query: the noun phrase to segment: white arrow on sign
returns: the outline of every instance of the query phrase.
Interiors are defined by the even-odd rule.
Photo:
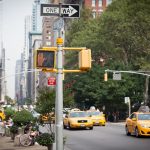
[[[70,8],[61,8],[61,14],[68,14],[68,16],[72,16],[73,15],[77,12],[79,12],[71,6],[68,7]]]

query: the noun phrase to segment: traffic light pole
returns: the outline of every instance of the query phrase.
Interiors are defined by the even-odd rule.
[[[55,135],[56,143],[56,150],[63,150],[63,112],[62,114],[63,106],[63,39],[61,37],[61,28],[59,31],[59,37],[57,39],[57,57],[56,55],[57,61],[57,67],[56,84],[56,101],[55,105],[56,111],[55,109],[56,117],[56,131]],[[59,9],[60,18],[61,16],[61,2],[59,5],[60,8]]]
[[[105,73],[110,72],[123,73],[136,74],[150,77],[150,74],[147,74],[146,71],[125,71],[111,70],[107,69],[106,71],[105,69]],[[149,72],[148,71],[148,73],[149,73]]]
[[[57,85],[56,88],[56,107],[55,105],[56,111],[56,150],[63,150],[63,116],[62,112],[63,108],[63,70],[62,59],[63,61],[62,57],[63,55],[62,50],[63,52],[62,46],[63,42],[62,38],[59,37],[57,40],[57,48],[58,46],[57,55],[57,68],[56,85]]]

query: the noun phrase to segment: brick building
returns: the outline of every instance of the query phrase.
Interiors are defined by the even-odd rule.
[[[96,16],[101,14],[106,8],[110,3],[111,5],[112,0],[65,0],[65,3],[80,4],[81,7],[86,7],[91,9],[92,11],[93,16],[95,19]]]

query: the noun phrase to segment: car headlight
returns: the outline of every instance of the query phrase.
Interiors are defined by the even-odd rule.
[[[141,126],[145,128],[149,128],[150,126],[150,125],[142,124],[140,124]]]

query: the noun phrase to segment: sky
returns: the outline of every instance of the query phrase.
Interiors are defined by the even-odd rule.
[[[15,66],[16,60],[20,59],[21,57],[21,52],[23,51],[24,43],[24,22],[25,16],[33,14],[32,13],[32,5],[34,0],[3,0],[3,32],[2,30],[3,38],[3,45],[6,50],[6,76],[10,76],[6,78],[7,84],[7,95],[14,99],[15,96]]]

